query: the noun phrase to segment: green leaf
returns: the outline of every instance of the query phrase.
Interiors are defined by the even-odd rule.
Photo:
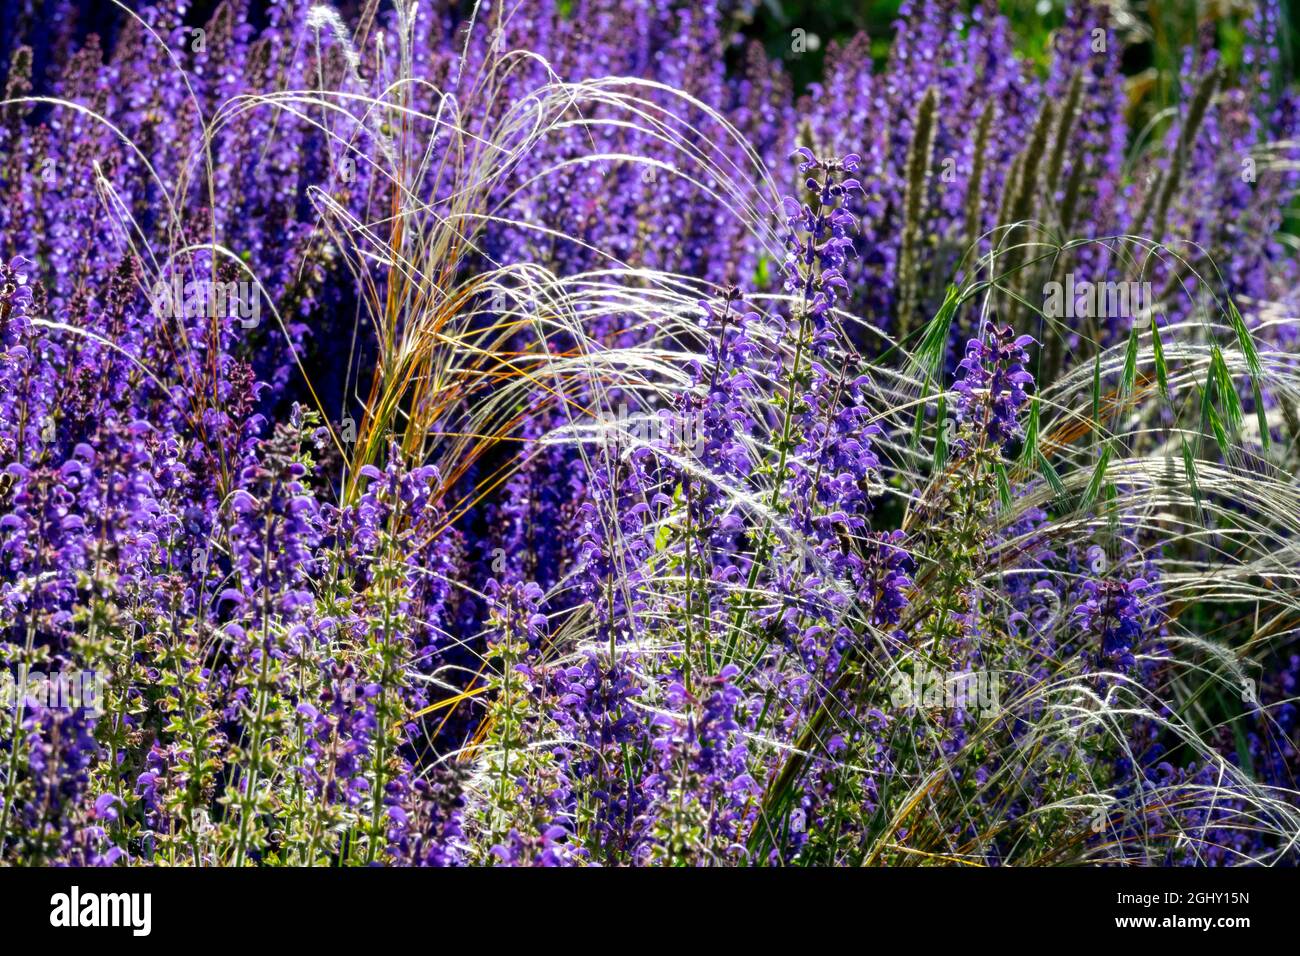
[[[657,530],[655,535],[654,548],[655,552],[663,552],[668,545],[672,537],[672,530],[670,524],[664,523]]]
[[[1101,440],[1101,372],[1100,353],[1095,357],[1092,393],[1092,420],[1094,424],[1094,441]]]
[[[1096,501],[1100,493],[1105,477],[1106,471],[1112,455],[1112,447],[1108,441],[1102,448],[1102,452],[1083,498],[1082,506],[1085,510]]]
[[[1162,394],[1166,400],[1170,400],[1170,392],[1166,359],[1157,323],[1153,318],[1151,326],[1154,355],[1157,377]]]
[[[1239,346],[1245,357],[1251,375],[1257,378],[1262,376],[1262,367],[1250,333],[1234,302],[1229,297],[1228,304],[1229,319],[1237,336]]]
[[[1262,447],[1267,450],[1271,444],[1260,384],[1260,380],[1263,376],[1262,366],[1251,335],[1234,301],[1229,297],[1228,302],[1229,320],[1236,334],[1238,344],[1245,358],[1251,377],[1252,392],[1259,426]]]
[[[1059,500],[1067,497],[1067,491],[1057,471],[1046,457],[1040,454],[1037,460],[1039,471],[1052,489]]]
[[[1223,421],[1229,433],[1234,437],[1239,433],[1244,413],[1236,386],[1227,367],[1222,352],[1217,345],[1211,345],[1211,375],[1223,414]]]
[[[923,401],[918,404],[914,419],[910,447],[914,450],[919,446],[923,431],[925,419],[924,412],[925,406],[924,399],[928,397],[928,387],[922,397]]]
[[[1252,389],[1262,448],[1268,450],[1271,442],[1265,407],[1261,390],[1257,381],[1252,380]]]
[[[1136,370],[1139,341],[1137,327],[1131,329],[1126,354],[1121,385],[1121,403],[1132,395],[1136,379]]]
[[[1222,419],[1217,410],[1212,405],[1207,409],[1206,420],[1222,453],[1226,456],[1233,445]]]
[[[938,382],[951,332],[952,323],[959,303],[959,293],[957,287],[950,283],[945,292],[944,300],[935,315],[926,326],[920,343],[912,359],[913,368],[923,373],[927,385]]]
[[[941,395],[938,400],[937,411],[938,418],[936,439],[934,451],[933,466],[935,472],[942,470],[948,460],[947,433],[947,427],[948,423],[945,397]]]
[[[1038,395],[1034,395],[1031,400],[1031,406],[1026,426],[1023,446],[1019,460],[1019,464],[1026,469],[1031,469],[1039,456],[1038,448],[1040,427],[1040,404]]]
[[[996,464],[996,472],[1000,501],[1004,510],[1010,510],[1013,505],[1013,501],[1009,478],[1005,466],[1001,461]]]
[[[1185,437],[1181,437],[1182,454],[1185,475],[1187,479],[1191,493],[1195,501],[1198,510],[1204,514],[1204,508],[1197,475],[1195,460],[1190,446]]]

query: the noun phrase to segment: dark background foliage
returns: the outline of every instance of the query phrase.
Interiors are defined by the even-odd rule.
[[[747,0],[737,9],[736,18],[746,36],[762,40],[770,54],[786,59],[798,85],[816,80],[827,43],[865,31],[872,39],[872,50],[878,61],[886,55],[895,30],[901,0],[860,0],[846,3],[835,0]],[[1135,78],[1149,69],[1177,69],[1181,49],[1194,42],[1199,29],[1212,29],[1230,65],[1237,60],[1242,42],[1240,22],[1251,6],[1250,0],[1219,0],[1206,4],[1191,0],[1111,0],[1097,4],[1110,7],[1130,46],[1127,65]],[[996,6],[1012,20],[1021,51],[1045,66],[1052,32],[1064,22],[1065,0],[1001,0]],[[1296,68],[1294,51],[1296,31],[1300,26],[1300,6],[1290,0],[1283,3],[1291,28],[1284,40],[1284,59],[1293,74]],[[797,56],[791,52],[790,32],[799,27],[818,38],[820,48]],[[1161,91],[1167,92],[1168,84],[1160,84]]]

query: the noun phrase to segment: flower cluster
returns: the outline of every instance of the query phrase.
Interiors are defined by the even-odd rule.
[[[730,4],[650,0],[527,0],[480,19],[452,0],[372,5],[358,23],[313,0],[226,0],[200,28],[188,3],[150,2],[95,37],[75,0],[0,7],[0,677],[23,687],[0,708],[0,863],[95,865],[602,865],[1295,862],[1298,657],[1286,631],[1295,567],[1299,281],[1285,207],[1300,185],[1300,97],[1282,80],[1276,3],[1242,14],[1228,57],[1208,32],[1182,58],[1164,109],[1126,80],[1123,41],[1099,6],[1074,2],[1040,63],[1021,54],[1011,22],[990,2],[906,1],[886,59],[866,36],[831,44],[820,80],[796,97],[782,62],[736,37]],[[33,693],[29,674],[93,673],[96,707]],[[1079,277],[1107,308],[1049,316],[1038,291]],[[1156,307],[1126,315],[1103,283],[1150,284]],[[974,706],[950,692],[974,681],[989,692]],[[892,696],[925,680],[934,694]]]
[[[965,357],[959,365],[960,377],[952,389],[959,395],[955,411],[958,423],[971,423],[976,434],[1000,451],[1021,433],[1019,414],[1029,399],[1024,386],[1033,383],[1033,375],[1024,369],[1028,360],[1027,347],[1034,343],[1030,335],[1017,335],[1011,327],[992,326],[986,337],[975,337],[968,342]],[[958,454],[966,454],[970,449],[959,442]]]

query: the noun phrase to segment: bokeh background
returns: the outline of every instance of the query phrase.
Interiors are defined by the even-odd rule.
[[[1184,50],[1208,33],[1230,69],[1239,60],[1244,38],[1241,24],[1257,0],[1082,0],[1108,9],[1125,45],[1124,60],[1134,110],[1151,113],[1171,104],[1177,95],[1176,78]],[[724,0],[718,5],[728,12],[736,31],[731,53],[739,65],[745,44],[754,40],[763,44],[769,55],[785,63],[798,92],[819,79],[827,47],[865,30],[878,63],[885,58],[906,0]],[[995,5],[1014,23],[1019,53],[1047,68],[1052,34],[1064,21],[1067,3],[1081,0],[998,0]],[[111,0],[77,0],[76,11],[78,38],[95,32],[110,46],[124,14]],[[1300,30],[1300,0],[1280,0],[1288,28],[1280,38],[1283,69],[1274,82],[1281,83],[1300,77],[1300,62],[1295,54]],[[29,21],[60,15],[48,0],[25,0],[26,14],[0,23],[0,55],[5,61]],[[174,0],[187,10],[186,21],[198,27],[207,21],[221,0]],[[36,74],[38,78],[59,58],[59,50],[36,48]],[[334,5],[346,16],[357,12],[364,0],[335,0]],[[254,26],[263,27],[266,3],[252,3]],[[448,4],[468,16],[474,5],[471,0]],[[803,49],[797,53],[791,36],[800,30]],[[124,0],[129,5],[142,6],[145,0]],[[992,0],[968,0],[967,7]],[[513,6],[528,0],[504,0]]]
[[[798,87],[817,80],[827,43],[866,31],[873,39],[873,49],[879,59],[885,55],[904,0],[739,0],[728,5],[739,37],[760,40],[771,55],[785,59]],[[1138,76],[1148,69],[1177,69],[1178,51],[1194,40],[1199,29],[1211,29],[1231,63],[1243,42],[1239,24],[1256,0],[1090,0],[1094,5],[1110,8],[1115,25],[1124,32],[1131,75]],[[1014,22],[1021,51],[1044,64],[1052,31],[1062,24],[1067,0],[998,0],[996,6]],[[94,32],[108,38],[114,33],[122,12],[109,0],[79,0],[78,28],[82,34]],[[1294,50],[1300,25],[1300,4],[1295,0],[1281,0],[1291,30],[1283,39],[1283,55],[1292,76],[1297,76]],[[176,0],[188,10],[187,20],[197,26],[206,21],[221,0]],[[790,38],[793,30],[804,29],[810,40],[808,51],[794,55]],[[0,49],[8,51],[16,33],[17,23],[0,22]],[[47,0],[27,0],[26,6],[34,18],[44,14]],[[360,0],[338,0],[333,4],[345,14],[361,5]],[[473,4],[467,0],[459,5],[468,13]],[[141,6],[145,0],[126,0],[128,5]],[[253,4],[255,11],[270,4]]]
[[[741,32],[764,43],[770,54],[786,58],[798,86],[816,81],[827,44],[865,30],[873,39],[872,49],[879,61],[886,55],[903,0],[746,0],[735,12]],[[1254,5],[1254,0],[1094,0],[1093,5],[1108,8],[1126,44],[1126,68],[1135,81],[1135,92],[1151,86],[1155,95],[1168,95],[1172,84],[1160,81],[1152,72],[1177,71],[1182,49],[1195,42],[1200,30],[1212,31],[1230,66],[1238,59],[1243,39],[1240,23]],[[1067,0],[1001,0],[996,5],[1015,25],[1020,52],[1046,67],[1052,32],[1063,23]],[[1289,73],[1296,76],[1294,51],[1300,5],[1293,0],[1282,2],[1290,29],[1283,39],[1283,57]],[[790,53],[790,32],[800,28],[816,38],[815,47],[799,57]]]

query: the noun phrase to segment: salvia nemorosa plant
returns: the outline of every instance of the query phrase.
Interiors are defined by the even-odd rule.
[[[1265,1],[1241,20],[1242,52],[1227,63],[1209,33],[1184,55],[1169,110],[1134,110],[1106,8],[1074,4],[1044,66],[1023,59],[993,3],[906,3],[883,65],[865,35],[829,49],[822,80],[796,97],[780,62],[738,44],[729,4],[534,0],[503,6],[226,0],[202,23],[179,4],[123,4],[108,36],[83,30],[77,2],[4,3],[0,182],[0,863],[100,865],[371,865],[1264,864],[1296,862],[1300,569],[1300,296],[1285,215],[1300,180],[1300,101],[1280,76],[1276,5]]]

